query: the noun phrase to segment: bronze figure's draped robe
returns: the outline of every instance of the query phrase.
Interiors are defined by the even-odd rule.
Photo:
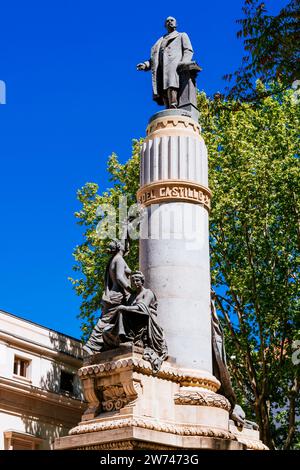
[[[89,355],[117,348],[123,343],[128,343],[144,348],[144,358],[150,362],[154,373],[159,370],[163,360],[167,358],[168,353],[163,331],[157,322],[157,300],[155,294],[149,289],[144,288],[144,275],[139,271],[132,273],[131,280],[136,289],[133,293],[128,278],[131,271],[123,258],[123,249],[112,243],[111,249],[114,253],[107,266],[105,276],[105,287],[102,299],[102,314],[89,339],[83,348]]]

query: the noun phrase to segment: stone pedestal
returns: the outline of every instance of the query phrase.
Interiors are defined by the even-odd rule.
[[[240,443],[244,445],[247,450],[268,450],[267,446],[263,444],[259,437],[259,430],[250,429],[246,427],[238,428],[230,419],[229,424],[229,429],[235,436]]]
[[[225,398],[215,392],[221,384],[208,372],[178,368],[172,358],[165,362],[159,372],[154,376],[148,362],[142,359],[142,351],[133,347],[124,347],[93,357],[92,361],[80,369],[79,374],[83,384],[85,395],[89,402],[89,406],[78,425],[70,431],[70,435],[56,440],[55,449],[166,449],[241,449],[245,447],[228,428],[230,403]]]

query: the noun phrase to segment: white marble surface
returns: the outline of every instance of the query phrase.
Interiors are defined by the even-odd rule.
[[[203,139],[195,133],[195,137],[185,136],[165,136],[154,138],[156,139],[146,141],[143,145],[140,178],[140,185],[143,186],[152,182],[171,179],[188,180],[196,182],[208,187],[207,152]]]
[[[140,266],[145,275],[146,285],[156,293],[158,300],[158,319],[165,332],[170,355],[175,357],[180,367],[200,369],[212,372],[210,293],[209,237],[208,228],[208,212],[202,205],[186,202],[165,202],[165,203],[149,205],[146,210],[147,216],[144,222],[140,242]],[[198,129],[186,122],[181,125],[174,119],[174,126],[166,117],[166,122],[147,137],[143,145],[141,159],[140,185],[143,186],[153,182],[171,180],[192,181],[208,188],[208,164],[206,147]]]
[[[147,284],[156,294],[159,302],[158,315],[159,322],[164,329],[166,336],[170,355],[175,357],[180,367],[199,368],[211,372],[211,334],[210,311],[210,278],[208,232],[208,213],[202,206],[184,203],[169,203],[156,205],[155,217],[150,217],[150,238],[154,234],[156,238],[140,239],[140,266],[145,275]],[[194,220],[190,220],[190,224],[195,226],[193,232],[184,230],[183,216],[187,211],[194,216]],[[152,211],[150,205],[148,212]]]

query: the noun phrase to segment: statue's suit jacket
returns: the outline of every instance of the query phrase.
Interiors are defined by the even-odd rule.
[[[154,45],[151,50],[151,56],[150,60],[145,62],[146,70],[151,70],[152,76],[153,98],[161,104],[163,91],[170,87],[179,88],[179,76],[177,70],[177,68],[180,62],[190,62],[193,55],[193,50],[188,34],[175,31],[160,38]]]

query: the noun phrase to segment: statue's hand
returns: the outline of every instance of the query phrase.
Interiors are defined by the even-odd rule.
[[[180,61],[177,66],[177,70],[179,70],[179,71],[185,67],[188,63],[184,61]]]
[[[126,311],[127,309],[127,307],[123,305],[119,305],[116,309],[116,311],[119,311],[117,312],[122,311]]]
[[[136,67],[138,71],[141,71],[146,69],[146,67],[145,63],[138,63]]]

